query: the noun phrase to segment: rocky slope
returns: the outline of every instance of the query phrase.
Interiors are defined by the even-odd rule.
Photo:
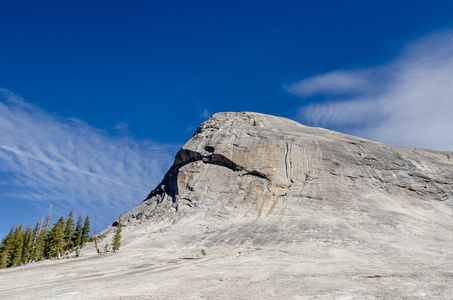
[[[452,230],[453,178],[453,156],[450,152],[396,147],[366,140],[323,129],[308,127],[287,119],[255,113],[218,113],[198,128],[195,134],[182,148],[176,156],[174,164],[161,183],[142,203],[125,215],[126,226],[144,222],[157,223],[170,220],[174,222],[196,216],[203,219],[274,222],[275,232],[265,232],[266,238],[242,236],[241,232],[227,241],[246,239],[251,244],[303,241],[307,238],[324,239],[328,231],[332,239],[353,242],[371,234],[383,232],[404,236],[423,230],[436,236],[437,230],[433,230],[433,223],[443,230]],[[316,232],[307,228],[319,228]],[[290,239],[285,233],[291,233]]]
[[[89,248],[77,259],[23,267],[0,272],[0,286],[8,286],[0,292],[0,298],[35,298],[78,299],[82,298],[147,299],[363,299],[371,298],[397,299],[453,298],[453,152],[396,147],[317,128],[307,127],[287,119],[255,113],[237,113],[219,113],[203,124],[177,154],[173,165],[157,188],[141,203],[124,215],[123,247],[118,254],[97,255]],[[111,237],[114,225],[103,231]],[[208,255],[201,255],[202,248]]]

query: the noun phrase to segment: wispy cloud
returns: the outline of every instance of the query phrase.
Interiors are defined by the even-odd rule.
[[[393,61],[384,66],[374,67],[364,70],[335,71],[303,80],[287,87],[287,91],[305,98],[317,94],[328,96],[334,94],[341,96],[341,100],[301,107],[298,113],[299,121],[312,125],[332,128],[383,142],[405,146],[435,148],[453,151],[453,140],[451,136],[453,129],[453,31],[444,31],[423,38],[412,43]]]
[[[200,115],[200,118],[209,118],[210,116],[210,114],[208,110],[206,109],[204,109]]]
[[[121,122],[114,126],[112,129],[120,131],[127,131],[128,127],[129,127],[129,123],[124,121],[122,122]]]
[[[89,215],[98,225],[105,226],[119,214],[139,203],[161,179],[173,160],[173,155],[177,149],[175,145],[164,145],[142,140],[135,140],[129,137],[111,137],[106,132],[92,127],[79,119],[64,119],[53,116],[32,105],[5,89],[0,89],[0,178],[0,195],[4,201],[23,201],[39,207],[53,205],[56,213],[65,214],[72,210]]]
[[[370,87],[370,82],[368,81],[366,72],[349,71],[335,71],[324,74],[318,75],[305,79],[293,84],[286,86],[285,87],[289,93],[303,97],[308,97],[317,94],[352,94],[363,91]]]

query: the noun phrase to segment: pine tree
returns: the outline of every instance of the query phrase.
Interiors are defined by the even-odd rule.
[[[52,205],[50,205],[48,213],[48,216],[46,220],[45,228],[46,234],[49,232],[50,228],[51,221],[52,209]]]
[[[2,241],[0,245],[0,269],[4,268],[12,266],[11,265],[11,261],[12,253],[14,249],[14,226],[13,226],[10,231],[8,235],[2,239]]]
[[[113,252],[115,252],[120,249],[121,243],[121,238],[122,224],[121,215],[120,215],[116,223],[116,228],[112,243],[112,248]]]
[[[31,259],[33,244],[33,230],[31,226],[32,225],[28,225],[23,235],[24,242],[23,243],[23,248],[21,262],[24,263],[28,263],[32,260]]]
[[[51,243],[52,237],[50,233],[51,229],[51,221],[52,209],[52,205],[50,205],[48,213],[48,215],[45,221],[44,234],[45,235],[43,243],[43,257],[50,258],[51,247]]]
[[[39,217],[34,228],[28,225],[24,231],[22,224],[18,224],[16,227],[12,227],[8,235],[3,237],[0,244],[0,269],[40,260],[46,257],[49,258],[57,257],[59,259],[65,254],[67,250],[72,250],[75,246],[78,251],[80,245],[89,241],[90,225],[89,217],[87,216],[82,227],[82,216],[79,215],[76,228],[74,228],[73,212],[71,211],[66,221],[62,216],[56,223],[50,226],[52,210],[52,206],[50,206],[47,218]]]
[[[76,247],[80,245],[81,243],[82,226],[82,222],[83,222],[81,214],[79,214],[77,224],[75,230],[75,232],[73,238],[73,245]]]
[[[6,237],[2,247],[3,247],[3,251],[4,253],[2,257],[1,265],[0,269],[2,267],[10,267],[11,265],[11,260],[14,249],[14,241],[15,243],[14,234],[14,226],[13,226],[10,231],[8,235]]]
[[[5,237],[3,237],[2,241],[0,244],[0,269],[6,268],[7,266],[7,253],[6,244],[7,238]]]
[[[82,230],[81,239],[81,244],[87,243],[89,239],[90,227],[89,216],[87,216],[84,223]]]
[[[23,248],[24,241],[22,229],[22,225],[18,224],[14,233],[13,249],[10,264],[11,266],[20,265],[21,263]]]
[[[44,229],[43,231],[43,225],[44,219],[41,217],[39,217],[36,225],[33,231],[32,249],[31,254],[31,260],[33,261],[37,261],[43,258],[44,257],[44,253],[45,241],[46,233]]]
[[[64,234],[65,222],[63,217],[61,217],[58,222],[54,224],[49,233],[47,237],[46,250],[47,254],[46,252],[48,258],[57,257],[59,260],[64,252]]]
[[[65,240],[64,249],[65,251],[70,250],[72,249],[74,245],[73,242],[73,237],[75,232],[74,225],[73,216],[73,212],[71,211],[66,221],[64,232],[64,242]]]

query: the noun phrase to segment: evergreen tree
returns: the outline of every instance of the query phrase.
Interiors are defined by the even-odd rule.
[[[48,216],[46,220],[45,227],[45,231],[47,235],[48,231],[49,233],[51,221],[52,209],[52,205],[50,205],[48,213]]]
[[[0,269],[5,268],[11,266],[11,259],[14,246],[14,226],[13,226],[10,231],[8,235],[2,239],[2,243],[0,245]]]
[[[23,263],[27,263],[31,262],[32,251],[33,245],[33,230],[31,226],[32,225],[28,225],[23,235],[24,242],[23,243],[23,248],[21,262]]]
[[[38,237],[36,244],[36,256],[35,260],[38,261],[45,258],[46,257],[45,250],[47,234],[46,233],[43,229]]]
[[[47,257],[50,258],[57,257],[59,260],[64,252],[64,247],[65,243],[64,238],[64,234],[65,222],[63,217],[61,217],[58,222],[54,224],[49,233],[47,236],[46,251]]]
[[[113,252],[115,252],[120,249],[121,243],[121,238],[122,224],[121,215],[120,215],[117,221],[115,233],[112,242],[112,248]]]
[[[10,231],[5,240],[5,248],[4,246],[5,256],[4,260],[5,264],[5,267],[10,267],[11,265],[11,261],[14,249],[15,238],[14,237],[14,226],[13,226]]]
[[[43,223],[44,219],[41,217],[39,217],[36,225],[33,231],[33,238],[32,242],[31,259],[33,261],[37,261],[43,258],[44,257],[44,253],[45,241],[46,233],[44,229],[43,231]]]
[[[0,269],[6,268],[7,266],[7,259],[6,242],[6,237],[3,237],[2,241],[0,245]]]
[[[89,238],[90,228],[89,216],[87,216],[84,223],[82,230],[81,239],[81,243],[79,244],[83,244],[87,242],[88,242]]]
[[[82,221],[83,222],[81,214],[79,214],[77,224],[75,230],[75,232],[73,238],[73,245],[77,247],[77,246],[81,244],[82,225]]]
[[[22,229],[22,225],[18,224],[14,233],[13,249],[12,252],[10,263],[11,266],[19,265],[21,264],[24,241]]]
[[[52,205],[50,205],[48,213],[48,215],[45,221],[45,225],[44,229],[45,235],[43,249],[43,258],[45,257],[50,258],[50,252],[51,246],[50,244],[52,237],[50,233],[51,229],[51,221],[52,209]]]
[[[82,227],[82,216],[79,215],[76,228],[74,228],[73,212],[71,211],[66,221],[62,216],[56,224],[50,225],[51,220],[52,206],[50,206],[48,215],[46,219],[42,217],[38,218],[36,225],[33,229],[29,224],[24,231],[22,224],[12,227],[8,235],[3,237],[0,244],[0,269],[40,260],[46,257],[49,258],[57,257],[59,259],[65,254],[67,250],[71,250],[75,247],[78,252],[79,246],[89,241],[90,225],[89,217],[87,216]],[[119,239],[121,237],[119,229]],[[116,249],[119,249],[120,243]]]
[[[70,250],[72,249],[74,245],[73,242],[74,233],[75,233],[73,217],[73,212],[71,211],[68,218],[67,218],[64,231],[64,242],[65,240],[64,249],[65,251]]]

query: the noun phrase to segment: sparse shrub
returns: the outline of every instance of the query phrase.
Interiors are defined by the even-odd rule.
[[[205,256],[206,256],[206,253],[204,249],[202,249],[201,252],[202,255]]]
[[[115,252],[119,250],[121,245],[121,238],[122,224],[121,215],[120,215],[117,221],[115,232],[112,243],[112,248],[113,252]]]
[[[253,121],[253,126],[257,126],[256,120]]]

